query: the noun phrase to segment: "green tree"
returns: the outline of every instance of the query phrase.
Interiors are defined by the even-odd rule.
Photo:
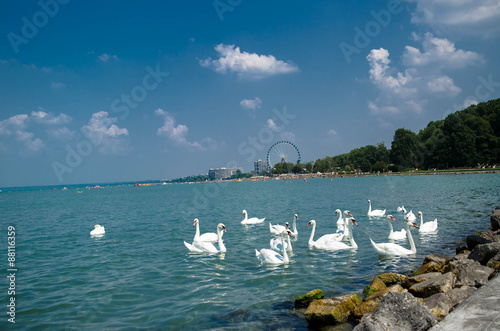
[[[385,172],[387,169],[387,164],[385,162],[381,161],[377,161],[374,165],[373,163],[372,170],[375,172]]]
[[[361,164],[361,168],[363,172],[370,172],[372,170],[372,166],[368,160],[366,159],[364,159]]]
[[[413,131],[402,128],[398,128],[395,132],[393,141],[391,145],[390,160],[393,163],[399,165],[404,168],[418,168],[421,164],[424,158],[425,158],[423,153],[421,144],[417,136]]]

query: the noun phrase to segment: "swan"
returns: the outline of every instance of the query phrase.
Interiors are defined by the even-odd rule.
[[[201,235],[200,236],[199,221],[196,217],[194,220],[193,226],[196,226],[195,237],[194,235],[193,241],[216,242],[218,241],[218,237],[216,233],[212,232],[208,232]],[[222,237],[223,233],[223,231],[221,235]]]
[[[256,217],[248,218],[248,215],[246,210],[243,210],[242,212],[244,216],[244,218],[241,222],[241,224],[255,224],[264,222],[265,218],[260,219]]]
[[[408,212],[405,216],[409,221],[414,222],[416,221],[416,217],[414,213],[413,213],[411,209],[410,212]],[[405,212],[406,214],[406,209]]]
[[[269,228],[272,235],[276,236],[280,236],[282,232],[287,230],[287,227],[282,225],[277,224],[275,225],[271,225],[273,224],[269,223]]]
[[[407,234],[411,249],[409,250],[399,245],[392,243],[381,243],[377,244],[370,238],[371,243],[375,250],[379,255],[388,256],[386,255],[393,256],[400,256],[416,254],[416,248],[410,230],[411,225],[417,228],[419,227],[411,221],[407,219],[406,224],[406,228]]]
[[[195,241],[191,244],[184,241],[185,246],[187,247],[190,252],[201,253],[219,253],[219,252],[223,253],[227,251],[227,250],[222,240],[222,231],[226,232],[225,224],[219,223],[217,227],[218,247],[212,243],[203,241]]]
[[[397,240],[406,239],[406,231],[407,230],[403,229],[399,231],[394,231],[393,228],[391,220],[392,221],[396,221],[396,220],[392,215],[388,215],[386,219],[388,224],[389,224],[390,232],[388,238],[388,239],[393,240]]]
[[[293,227],[293,231],[290,227],[289,223],[287,221],[285,224],[286,228],[291,230],[291,231],[295,238],[296,237],[298,236],[298,231],[296,225],[296,221],[300,220],[299,219],[297,214],[294,214]]]
[[[337,232],[343,232],[345,227],[345,222],[342,213],[340,209],[336,209],[335,213],[335,217],[337,215],[339,215],[337,222]]]
[[[347,226],[347,222],[349,218],[347,218],[348,214],[352,219],[353,217],[349,210],[345,210],[339,218],[340,219],[342,219],[342,230],[337,230],[337,232],[332,234],[327,234],[322,236],[315,241],[319,244],[328,241],[341,241],[344,239],[348,240],[349,238],[349,227]],[[337,209],[336,212],[340,213],[340,209]]]
[[[398,206],[397,209],[398,212],[405,212],[406,214],[406,208],[405,210],[404,206]]]
[[[438,229],[438,223],[437,218],[433,221],[428,222],[424,223],[423,219],[423,215],[421,211],[419,211],[418,214],[418,219],[419,217],[421,221],[420,223],[420,227],[419,232],[422,233],[427,233],[436,232]]]
[[[358,247],[352,235],[352,224],[358,225],[357,224],[354,218],[348,218],[347,221],[347,226],[350,230],[349,240],[351,245],[350,246],[342,242],[332,240],[328,241],[319,242],[313,240],[315,232],[316,224],[315,220],[310,221],[307,226],[313,226],[310,237],[308,243],[310,249],[328,250],[331,251],[349,249],[355,249]]]
[[[371,202],[372,201],[368,200],[369,208],[367,215],[367,216],[376,217],[383,217],[385,214],[386,210],[379,210],[381,209],[372,210],[371,206]]]
[[[94,227],[94,228],[90,233],[90,235],[101,235],[105,233],[105,227],[98,224],[97,223]]]
[[[267,264],[288,264],[289,260],[287,250],[282,247],[283,256],[270,249],[262,249],[259,251],[255,249],[256,256],[262,263]],[[282,243],[285,242],[284,237],[285,235],[292,236],[294,235],[288,229],[280,233]]]
[[[273,238],[270,240],[270,244],[271,248],[272,249],[276,251],[281,251],[283,248],[283,242],[280,235],[280,238]],[[290,240],[290,236],[286,236],[288,240],[284,241],[284,247],[287,251],[288,252],[292,252],[293,250],[292,245]],[[286,230],[288,231],[293,234],[290,230]]]

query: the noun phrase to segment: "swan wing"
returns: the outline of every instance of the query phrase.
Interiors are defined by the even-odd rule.
[[[392,243],[380,243],[378,244],[374,243],[372,239],[370,238],[372,245],[376,251],[379,255],[392,256],[409,255],[413,254],[413,252],[399,245]]]
[[[203,251],[193,245],[188,243],[184,241],[184,245],[187,247],[190,252],[202,253]]]
[[[216,242],[218,241],[218,237],[216,233],[210,232],[209,233],[205,233],[199,236],[199,237],[197,241],[208,242]],[[221,232],[221,236],[222,236],[224,232]]]
[[[261,249],[260,251],[256,250],[256,255],[259,260],[263,263],[268,264],[282,264],[284,261],[283,257],[278,253],[270,249]]]
[[[399,240],[406,239],[406,230],[403,229],[399,231],[395,231],[391,233],[390,234],[388,238],[388,239],[395,240]]]
[[[420,228],[419,231],[421,233],[425,233],[436,232],[438,229],[438,225],[437,218],[433,221],[424,223]]]

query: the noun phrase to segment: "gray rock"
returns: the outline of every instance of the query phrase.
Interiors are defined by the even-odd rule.
[[[477,290],[477,288],[476,287],[468,286],[464,286],[460,287],[456,287],[445,293],[452,303],[452,307],[456,306],[460,303],[466,298]]]
[[[452,272],[449,272],[445,274],[440,274],[436,276],[430,278],[422,282],[413,285],[409,288],[409,292],[418,297],[423,297],[425,298],[438,293],[443,293],[448,291],[452,289],[455,283],[456,277]]]
[[[467,245],[468,249],[472,251],[477,245],[490,243],[491,241],[479,235],[475,234],[473,235],[468,235],[466,238]]]
[[[434,277],[440,276],[442,274],[439,272],[431,272],[412,277],[408,277],[408,278],[402,280],[402,287],[406,288],[410,288],[413,285],[424,281]]]
[[[417,299],[407,292],[403,293],[388,292],[382,299],[379,304],[377,309],[368,317],[363,319],[361,323],[354,328],[354,331],[368,331],[391,330],[395,330],[422,331],[426,330],[436,323],[436,317],[425,308]]]
[[[361,299],[355,294],[349,294],[343,296],[312,301],[309,305],[305,313],[305,317],[310,326],[315,327],[320,327],[326,325],[340,324],[347,322],[349,317],[356,306],[361,303]]]
[[[500,229],[500,211],[499,209],[494,209],[490,218],[491,226],[490,225],[491,230],[496,231]]]
[[[444,318],[448,314],[450,310],[453,306],[453,302],[446,294],[442,293],[438,293],[424,299],[423,302],[424,307],[428,309],[432,313],[440,320]]]
[[[464,259],[462,260],[457,260],[453,261],[449,264],[451,268],[451,272],[456,275],[456,281],[455,286],[472,286],[479,287],[487,283],[489,277],[494,271],[494,269],[488,267],[482,266],[479,262],[468,259]]]
[[[498,271],[500,268],[500,253],[497,253],[494,257],[489,260],[486,266],[487,266],[494,269]]]
[[[468,257],[470,259],[477,261],[483,265],[486,265],[490,259],[500,252],[500,242],[496,241],[498,242],[493,242],[486,244],[481,244],[474,247]]]
[[[442,267],[453,260],[454,259],[444,254],[438,253],[434,254],[432,254],[425,257],[424,260],[423,264],[430,263],[428,262],[433,262]]]

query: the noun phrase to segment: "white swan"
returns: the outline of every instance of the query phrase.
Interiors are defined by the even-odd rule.
[[[282,251],[283,249],[283,242],[280,235],[280,237],[278,238],[273,238],[270,240],[270,244],[271,248],[272,249],[276,251]],[[286,235],[287,239],[288,240],[284,241],[284,247],[287,251],[288,252],[292,252],[293,250],[289,235]],[[288,231],[293,234],[290,230],[286,230]]]
[[[265,218],[260,219],[256,217],[248,218],[248,215],[246,210],[243,210],[242,212],[244,216],[244,218],[241,222],[241,224],[255,224],[264,222]]]
[[[344,232],[345,224],[344,218],[340,209],[336,209],[335,213],[335,217],[337,215],[339,215],[337,221],[337,231],[335,232]]]
[[[354,249],[358,247],[352,235],[352,224],[358,225],[357,224],[354,218],[348,218],[347,221],[347,226],[350,230],[349,240],[351,245],[350,246],[342,242],[330,240],[330,241],[319,242],[313,240],[315,232],[316,224],[315,220],[310,221],[307,226],[313,225],[310,237],[308,243],[310,249],[327,250],[331,251],[349,249]]]
[[[406,217],[409,221],[414,222],[416,221],[416,217],[414,213],[413,213],[411,209],[410,212],[409,212],[405,215],[405,219]]]
[[[349,210],[345,210],[339,218],[341,218],[343,226],[342,225],[342,230],[337,230],[337,232],[332,234],[326,234],[322,236],[315,241],[319,244],[320,244],[327,241],[342,241],[343,239],[348,240],[349,240],[349,232],[350,234],[349,228],[347,224],[349,218],[347,216],[353,217]],[[340,213],[340,209],[336,209],[336,215],[338,211]]]
[[[376,217],[383,217],[385,214],[386,210],[379,210],[381,209],[372,210],[371,203],[370,199],[369,201],[368,199],[369,209],[367,215],[367,216]]]
[[[293,227],[293,229],[291,229],[289,223],[287,222],[286,221],[285,226],[286,228],[291,230],[291,231],[295,238],[296,237],[298,236],[298,231],[296,225],[296,223],[299,219],[297,214],[294,214]]]
[[[287,230],[287,227],[282,225],[277,224],[275,225],[271,225],[273,224],[269,223],[269,227],[271,235],[278,236],[280,236],[282,232]]]
[[[407,229],[406,230],[411,249],[409,250],[399,245],[392,243],[381,243],[377,244],[370,238],[371,243],[375,250],[379,255],[388,256],[386,255],[393,256],[400,256],[416,254],[416,248],[410,231],[410,227],[413,226],[418,228],[418,226],[411,221],[407,219],[406,224]]]
[[[93,236],[97,235],[101,235],[105,233],[105,227],[98,224],[96,224],[94,228],[90,233],[90,235],[94,235]]]
[[[196,217],[194,220],[193,226],[196,226],[195,236],[194,236],[193,240],[194,241],[217,242],[218,238],[217,233],[212,232],[208,232],[201,235],[200,236],[199,221]],[[221,236],[224,235],[222,231]]]
[[[201,253],[219,253],[219,252],[223,253],[227,251],[227,250],[222,240],[222,231],[226,232],[225,224],[219,223],[217,227],[218,247],[212,243],[203,241],[195,241],[191,244],[184,241],[185,246],[187,247],[190,252]]]
[[[418,212],[418,217],[421,219],[419,232],[422,233],[429,233],[436,232],[438,229],[438,223],[437,218],[433,221],[428,222],[424,223],[423,219],[423,215],[421,211]]]
[[[405,212],[406,214],[406,208],[405,210],[404,206],[398,206],[397,209],[398,212]]]
[[[396,220],[392,215],[388,215],[386,219],[388,224],[389,224],[390,232],[388,238],[388,239],[393,240],[399,240],[406,239],[406,231],[407,230],[403,229],[399,231],[394,231],[393,228],[391,220],[392,221],[396,221]]]
[[[289,264],[289,258],[286,249],[282,248],[283,256],[273,250],[269,249],[262,249],[259,251],[255,249],[256,256],[262,263],[267,264]],[[284,235],[293,236],[293,234],[288,230],[285,230],[280,234],[282,242],[284,242]]]

